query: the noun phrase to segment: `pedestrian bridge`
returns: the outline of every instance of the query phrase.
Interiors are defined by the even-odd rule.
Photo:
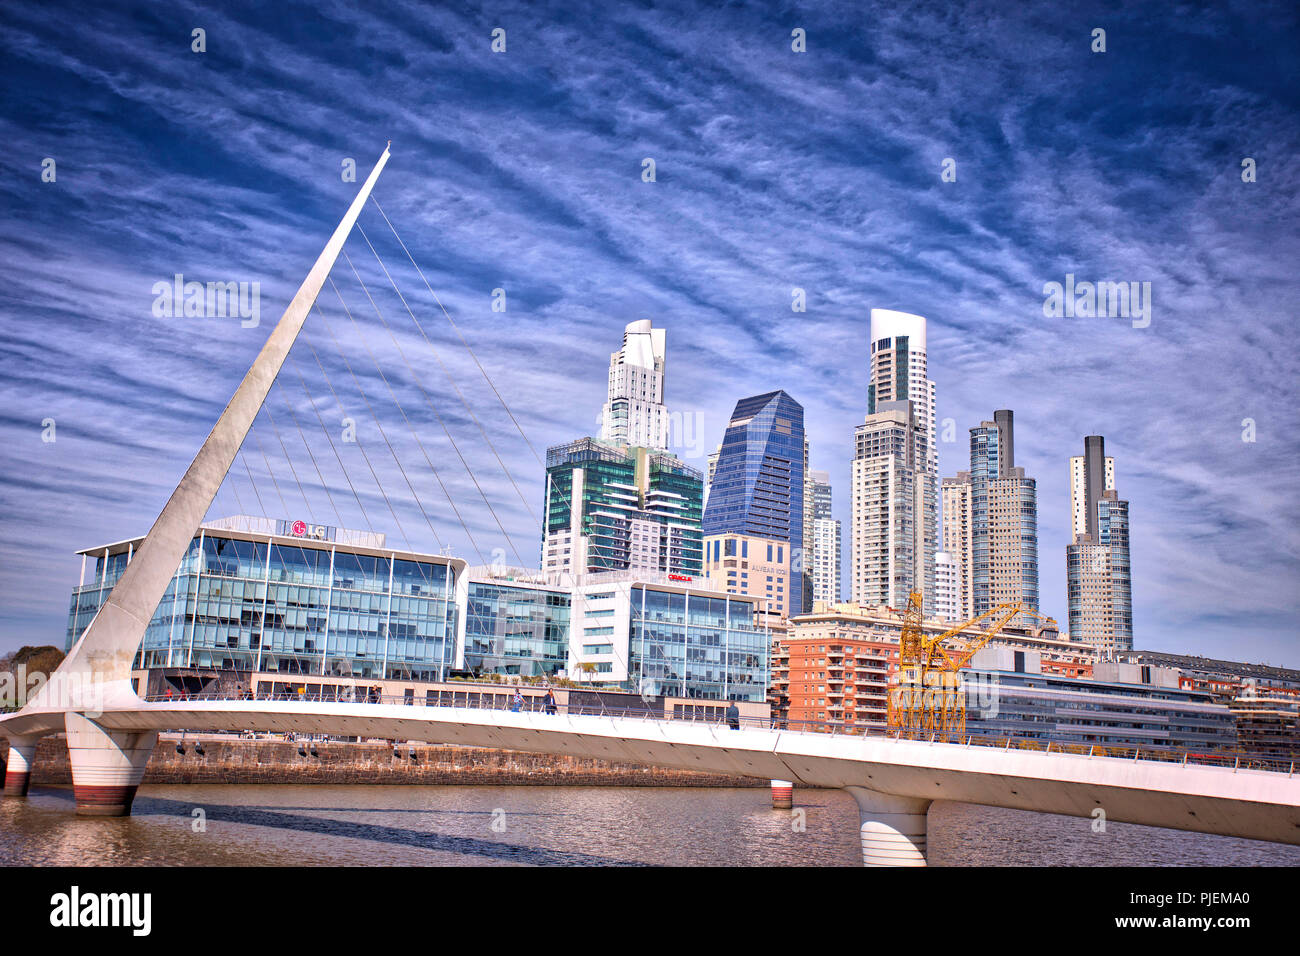
[[[1240,765],[1212,766],[1164,754],[1102,755],[1091,748],[1078,753],[1025,750],[970,738],[958,743],[898,738],[877,734],[815,732],[752,722],[737,729],[711,722],[591,713],[542,713],[412,705],[400,702],[358,703],[303,700],[231,700],[145,701],[136,698],[108,704],[93,721],[77,713],[29,712],[5,722],[5,732],[25,731],[11,751],[21,763],[23,744],[39,735],[67,730],[79,813],[127,813],[159,731],[234,731],[289,732],[454,744],[566,755],[796,782],[798,786],[846,789],[859,804],[864,863],[917,866],[926,860],[926,812],[935,799],[1077,816],[1088,827],[1100,809],[1107,820],[1300,845],[1300,779],[1289,764],[1262,770]],[[7,793],[26,784],[6,777]],[[11,762],[10,775],[27,771]]]

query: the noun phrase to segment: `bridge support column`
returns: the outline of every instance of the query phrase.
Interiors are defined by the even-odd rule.
[[[126,816],[130,814],[132,803],[157,740],[157,732],[135,732],[109,731],[83,715],[68,711],[65,720],[77,815],[97,816]]]
[[[851,786],[845,788],[854,798],[859,808],[861,845],[864,866],[925,866],[927,845],[927,813],[932,800],[895,796],[860,787]]]
[[[11,737],[9,753],[5,768],[3,797],[25,798],[28,794],[31,767],[39,737]]]

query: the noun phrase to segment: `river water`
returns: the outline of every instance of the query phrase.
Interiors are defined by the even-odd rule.
[[[857,807],[849,795],[839,790],[796,790],[796,813],[773,810],[768,789],[509,787],[304,786],[300,785],[224,786],[142,786],[129,819],[76,818],[70,788],[34,786],[28,800],[0,800],[0,865],[469,865],[728,865],[761,866],[860,865]],[[1097,833],[1092,820],[952,803],[934,803],[930,813],[929,845],[931,865],[1159,865],[1300,866],[1300,848],[1109,822]]]

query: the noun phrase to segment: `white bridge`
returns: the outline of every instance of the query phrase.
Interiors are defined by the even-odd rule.
[[[130,682],[131,667],[148,623],[223,481],[390,153],[386,149],[109,597],[49,683],[20,711],[0,718],[0,732],[12,742],[5,780],[6,796],[26,795],[35,743],[43,736],[66,731],[78,814],[127,815],[160,730],[254,730],[390,738],[562,754],[791,781],[807,786],[843,788],[856,797],[865,863],[914,866],[925,862],[927,809],[937,799],[1090,817],[1098,807],[1112,820],[1300,845],[1300,779],[1292,773],[854,736],[597,715],[519,713],[392,704],[246,700],[141,701]]]
[[[914,865],[925,861],[927,810],[936,799],[1071,815],[1089,820],[1099,807],[1110,820],[1300,845],[1300,777],[1284,772],[863,736],[779,730],[744,725],[738,731],[716,723],[587,714],[547,714],[398,704],[257,700],[197,700],[149,704],[137,699],[120,708],[109,706],[93,722],[74,714],[32,713],[11,722],[30,736],[68,729],[79,812],[126,812],[159,731],[182,729],[196,732],[240,729],[410,740],[566,755],[795,782],[802,786],[846,789],[859,805],[864,861],[871,864]],[[104,736],[87,751],[86,728]]]

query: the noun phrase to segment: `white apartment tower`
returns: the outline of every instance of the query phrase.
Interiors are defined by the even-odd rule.
[[[812,471],[808,485],[812,490],[811,520],[807,521],[813,528],[812,571],[812,600],[835,604],[841,601],[841,523],[832,517],[832,492],[828,473],[823,471]]]
[[[935,614],[945,621],[953,623],[969,620],[970,615],[963,615],[959,607],[959,571],[957,562],[946,552],[940,551],[935,554]]]
[[[927,613],[934,611],[934,555],[937,550],[938,510],[935,383],[928,378],[925,317],[890,310],[872,309],[870,319],[870,373],[866,422],[855,431],[852,495],[852,597],[857,603],[905,607],[910,590],[922,591]]]
[[[974,560],[972,526],[972,487],[970,473],[963,471],[952,477],[943,477],[941,485],[942,509],[942,544],[943,552],[952,565],[955,578],[954,620],[966,621],[974,616],[973,583]]]
[[[930,474],[922,468],[923,425],[919,422],[912,402],[877,402],[877,410],[855,429],[855,457],[852,463],[851,548],[852,601],[863,605],[905,608],[912,590],[924,594],[926,613],[933,613],[934,583],[933,508],[927,507],[925,480]]]
[[[1072,533],[1075,537],[1089,533],[1088,520],[1087,468],[1085,456],[1075,456],[1070,458],[1071,498]],[[1100,491],[1112,491],[1116,489],[1114,457],[1104,455],[1103,479]]]
[[[667,451],[669,439],[669,416],[664,401],[664,386],[666,349],[665,330],[652,328],[651,319],[632,321],[625,328],[622,348],[611,355],[608,379],[608,398],[603,407],[600,439],[610,442]]]

